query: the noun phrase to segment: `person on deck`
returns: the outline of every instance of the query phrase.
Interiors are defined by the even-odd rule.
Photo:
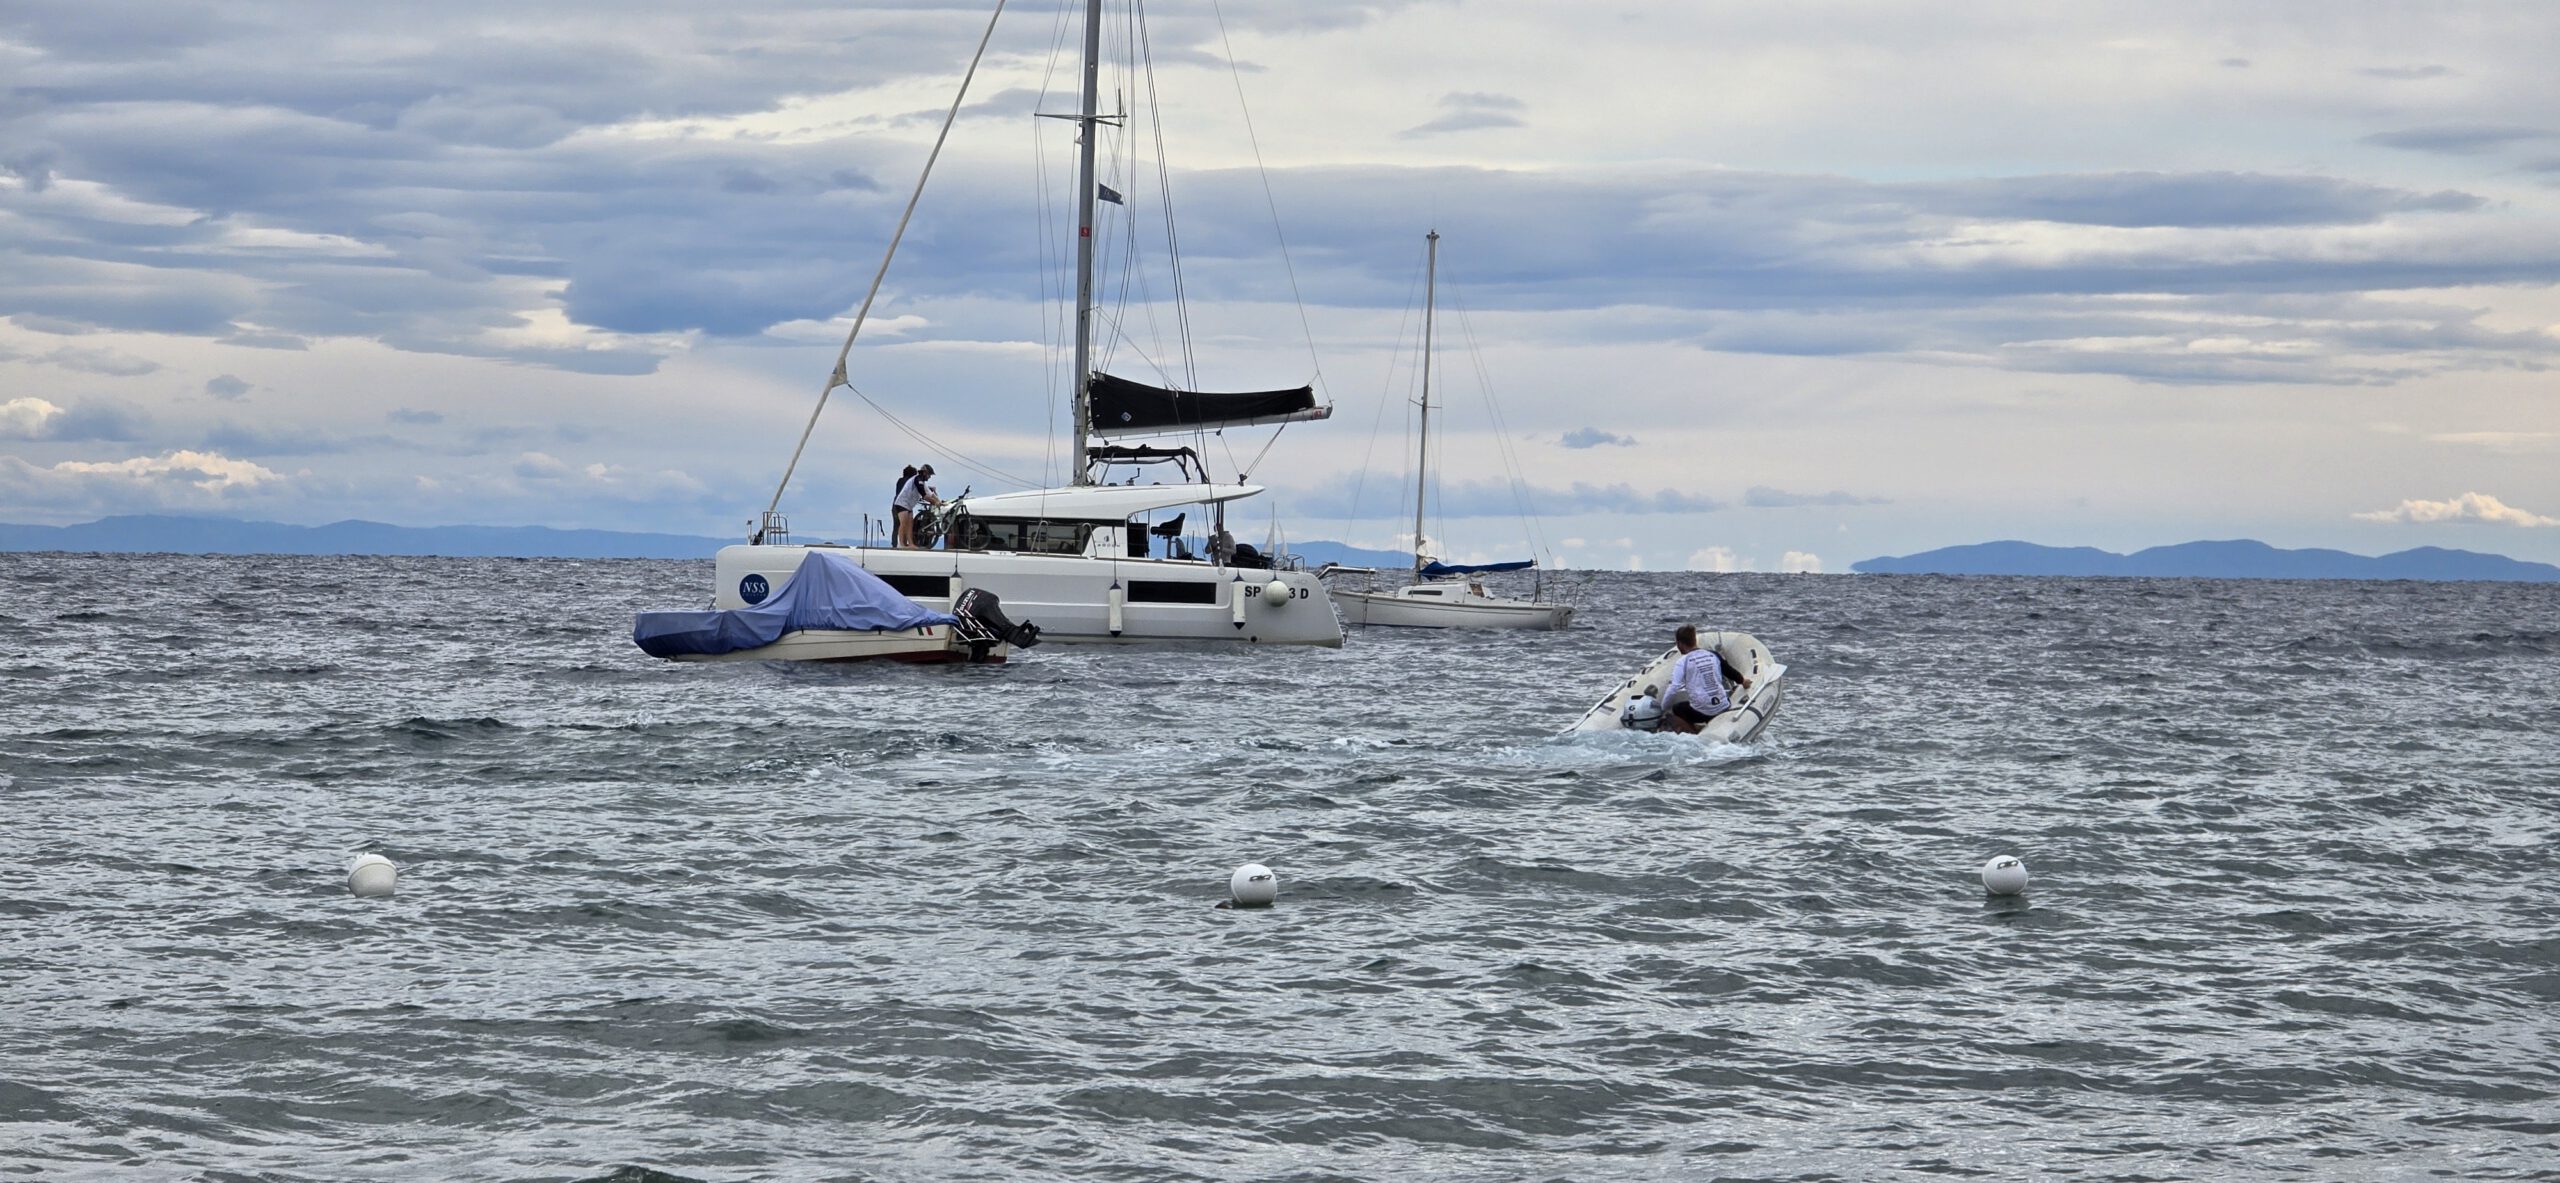
[[[1729,674],[1741,688],[1747,690],[1751,682],[1732,669],[1717,651],[1699,649],[1694,625],[1682,624],[1674,633],[1675,648],[1682,654],[1673,667],[1667,697],[1673,701],[1669,712],[1662,717],[1665,726],[1676,733],[1693,734],[1712,718],[1732,708],[1724,681]]]
[[[910,470],[910,474],[902,480],[893,503],[894,532],[893,545],[900,548],[915,548],[915,512],[920,505],[929,504],[939,506],[942,502],[926,483],[934,474],[934,468],[928,464]]]
[[[893,501],[891,513],[891,539],[893,547],[901,544],[901,539],[906,536],[910,511],[898,502],[905,493],[907,485],[912,481],[918,468],[911,464],[905,467],[893,488]]]

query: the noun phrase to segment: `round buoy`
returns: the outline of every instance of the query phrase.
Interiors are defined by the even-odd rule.
[[[396,866],[389,858],[378,854],[366,853],[356,857],[349,865],[348,884],[350,891],[358,897],[386,897],[394,894],[397,876]]]
[[[2002,855],[1991,859],[1982,867],[1981,878],[1986,892],[1992,895],[2015,895],[2024,892],[2028,882],[2028,873],[2021,860],[2013,856]]]
[[[1285,605],[1291,596],[1291,590],[1288,584],[1283,580],[1275,578],[1264,586],[1264,597],[1277,605]]]
[[[1275,901],[1277,888],[1275,875],[1268,867],[1257,863],[1248,863],[1238,868],[1231,877],[1230,890],[1232,903],[1240,907],[1268,907]]]

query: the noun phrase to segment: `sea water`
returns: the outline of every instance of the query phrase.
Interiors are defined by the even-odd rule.
[[[1565,633],[1356,632],[1341,650],[1040,646],[1006,667],[668,665],[629,645],[630,614],[707,601],[707,563],[0,555],[0,1178],[345,1180],[1264,1179],[2551,1179],[2560,1162],[2560,586],[1645,574],[1589,576]],[[1557,734],[1687,620],[1756,633],[1790,669],[1785,705],[1761,743],[1718,748],[1671,736]],[[1277,907],[1219,910],[1231,870],[1254,861],[1278,873]],[[351,897],[344,867],[361,850],[398,861],[395,897]],[[2026,860],[2025,896],[1987,898],[1978,869],[2000,853]]]

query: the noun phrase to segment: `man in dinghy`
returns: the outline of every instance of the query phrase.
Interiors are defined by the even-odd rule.
[[[1666,697],[1672,705],[1663,718],[1664,727],[1679,734],[1694,734],[1713,717],[1733,708],[1725,685],[1728,675],[1744,690],[1750,689],[1750,680],[1731,668],[1718,651],[1699,649],[1695,625],[1683,624],[1675,631],[1674,643],[1681,655],[1673,668]]]

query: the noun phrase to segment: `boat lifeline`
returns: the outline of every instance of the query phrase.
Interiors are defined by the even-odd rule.
[[[1225,527],[1228,504],[1265,491],[1241,476],[1234,483],[1211,482],[1195,448],[1134,446],[1117,442],[1132,437],[1209,434],[1226,428],[1326,418],[1312,385],[1260,392],[1214,393],[1141,383],[1094,369],[1096,195],[1126,208],[1131,196],[1099,188],[1095,171],[1097,140],[1124,117],[1099,114],[1100,0],[1087,0],[1080,109],[1076,178],[1076,305],[1068,453],[1073,459],[1070,485],[957,499],[942,508],[939,548],[848,548],[846,557],[924,607],[947,608],[971,589],[996,593],[1013,615],[1039,623],[1045,640],[1073,642],[1195,641],[1340,646],[1343,633],[1324,585],[1289,559],[1235,544]],[[723,548],[716,559],[715,608],[734,610],[756,606],[803,557],[777,508],[802,452],[798,449],[749,543]],[[846,360],[907,223],[902,219],[820,400],[846,382]],[[1157,471],[1167,466],[1182,479],[1160,484],[1108,483],[1116,467]]]

